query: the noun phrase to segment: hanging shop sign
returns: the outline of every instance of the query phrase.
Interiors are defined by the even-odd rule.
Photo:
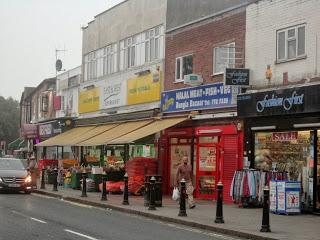
[[[23,124],[22,126],[22,130],[21,132],[23,137],[27,139],[31,139],[39,137],[38,136],[38,128],[36,124]]]
[[[225,73],[225,85],[238,86],[248,86],[249,84],[250,71],[249,69],[239,68],[226,68]]]
[[[92,112],[98,111],[100,106],[100,94],[99,89],[100,88],[96,87],[95,88],[83,91],[79,93],[79,113],[83,113]]]
[[[121,79],[109,79],[105,81],[105,84],[102,90],[101,104],[101,108],[103,109],[107,109],[126,105],[126,83],[125,81],[121,81]]]
[[[318,94],[320,90],[320,85],[312,85],[298,88],[282,89],[271,91],[248,94],[239,95],[237,99],[238,116],[243,117],[268,116],[273,115],[281,115],[301,113],[307,113],[318,112],[320,108],[320,95]]]
[[[52,137],[59,134],[72,128],[74,123],[72,119],[63,119],[59,120],[55,120],[47,123],[39,124],[39,136],[41,139],[48,138]]]
[[[236,87],[226,86],[222,83],[215,84],[203,85],[202,86],[187,88],[162,92],[161,99],[161,112],[171,112],[186,111],[208,109],[224,108],[228,107],[232,107],[236,105],[236,97],[239,92],[239,88]]]
[[[160,79],[161,73],[162,72],[158,71],[157,72],[153,72],[142,75],[141,76],[130,79],[127,82],[127,104],[129,105],[145,103],[157,101],[161,100],[160,99]]]

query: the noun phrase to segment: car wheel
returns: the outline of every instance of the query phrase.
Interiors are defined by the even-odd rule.
[[[31,192],[32,191],[28,190],[23,191],[26,193],[24,194],[31,194]]]

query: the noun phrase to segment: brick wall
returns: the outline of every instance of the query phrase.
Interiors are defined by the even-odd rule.
[[[201,75],[205,84],[223,81],[223,75],[217,75],[213,76],[213,49],[218,46],[226,44],[234,41],[236,45],[236,51],[244,51],[245,41],[245,23],[246,17],[245,10],[242,8],[215,18],[202,21],[202,22],[187,26],[166,34],[165,65],[165,75],[164,90],[168,90],[186,87],[188,86],[183,83],[175,83],[175,62],[177,57],[183,56],[189,54],[193,54],[193,73]],[[244,57],[244,53],[239,53],[237,57]]]

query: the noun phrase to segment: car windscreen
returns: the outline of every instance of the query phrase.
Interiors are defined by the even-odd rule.
[[[0,170],[22,170],[26,168],[24,166],[20,159],[8,159],[0,158]]]

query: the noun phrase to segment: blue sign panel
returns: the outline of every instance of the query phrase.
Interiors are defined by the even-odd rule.
[[[232,87],[230,86],[226,86],[222,83],[218,83],[216,84],[212,84],[180,89],[162,92],[161,97],[161,111],[166,113],[167,112],[189,111],[193,110],[210,109],[222,108],[236,106],[236,97],[239,92],[239,88]]]

